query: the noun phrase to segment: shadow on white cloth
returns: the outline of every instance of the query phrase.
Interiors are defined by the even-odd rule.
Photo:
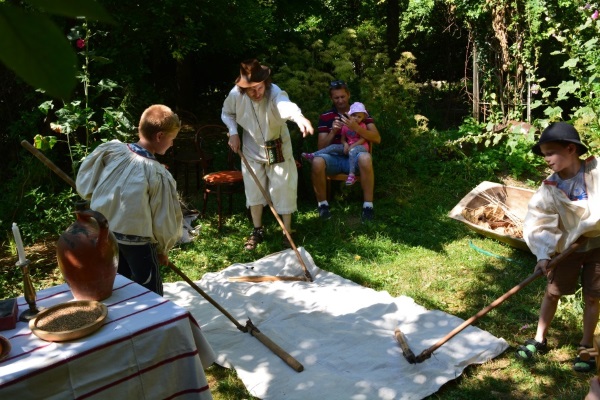
[[[290,354],[304,366],[304,372],[297,373],[255,338],[238,330],[233,323],[185,282],[165,283],[164,296],[190,311],[201,325],[203,333],[217,354],[217,364],[234,369],[252,395],[264,400],[271,399],[421,399],[435,392],[448,381],[457,378],[468,365],[486,362],[509,348],[507,342],[471,325],[438,349],[431,358],[419,364],[409,365],[393,335],[398,326],[405,334],[413,352],[418,355],[463,322],[460,318],[438,311],[429,311],[406,296],[393,298],[386,292],[378,292],[316,267],[309,253],[299,248],[305,264],[313,276],[314,282],[294,282],[284,281],[259,283],[229,282],[226,278],[247,275],[302,275],[302,269],[293,250],[282,251],[248,264],[235,264],[218,273],[209,273],[196,283],[211,297],[243,325],[249,317],[260,331]]]

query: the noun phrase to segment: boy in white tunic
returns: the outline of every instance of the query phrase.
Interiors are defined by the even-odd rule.
[[[535,338],[527,340],[524,345],[518,347],[516,356],[521,359],[532,359],[536,353],[545,351],[547,347],[546,335],[550,324],[556,312],[559,300],[561,296],[575,293],[580,276],[583,289],[584,304],[583,331],[579,351],[593,347],[593,338],[599,315],[600,283],[600,175],[597,161],[593,156],[584,161],[578,158],[587,152],[587,148],[581,143],[579,135],[574,127],[564,122],[550,124],[543,132],[538,142],[531,150],[536,154],[542,156],[554,173],[546,179],[530,201],[524,223],[524,238],[532,252],[538,260],[534,271],[541,269],[548,278],[547,286],[541,306]],[[587,241],[581,247],[550,271],[546,269],[551,257],[565,250],[581,236],[587,237]],[[576,371],[585,372],[595,369],[594,358],[586,362],[577,357],[572,365]]]
[[[221,118],[229,130],[229,145],[236,154],[242,145],[238,135],[238,124],[243,128],[243,153],[262,186],[268,193],[275,209],[281,216],[286,229],[291,235],[291,214],[297,210],[297,168],[293,157],[291,139],[286,123],[289,119],[297,124],[303,136],[314,133],[312,125],[303,115],[299,107],[289,100],[287,93],[271,82],[270,68],[261,65],[255,58],[241,63],[240,74],[234,87],[224,101]],[[254,228],[245,245],[245,250],[254,250],[263,239],[262,210],[268,203],[243,162],[242,167],[247,205],[250,209]],[[284,246],[291,247],[284,235]]]
[[[176,189],[176,183],[172,176],[161,163],[156,160],[155,154],[163,155],[171,146],[181,127],[181,123],[178,117],[169,107],[162,105],[152,105],[144,111],[140,119],[138,130],[139,142],[128,144],[115,140],[100,145],[83,161],[77,175],[76,184],[78,193],[85,199],[90,200],[90,208],[103,214],[109,222],[109,226],[115,235],[119,245],[119,258],[118,273],[163,296],[163,286],[159,266],[169,264],[168,253],[182,235],[182,213]]]

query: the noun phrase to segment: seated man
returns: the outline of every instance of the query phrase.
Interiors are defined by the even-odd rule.
[[[346,84],[342,81],[333,81],[330,86],[329,90],[333,105],[331,109],[321,114],[318,125],[318,150],[335,143],[340,143],[340,135],[341,129],[344,125],[371,143],[380,143],[381,138],[372,118],[369,116],[363,121],[366,125],[366,129],[347,116],[350,109],[350,92]],[[312,162],[312,168],[311,177],[313,186],[318,203],[319,216],[326,221],[331,217],[329,206],[326,196],[326,176],[342,173],[349,174],[349,160],[347,155],[333,155],[325,154],[320,156],[315,156]],[[358,167],[360,174],[364,200],[361,217],[363,222],[370,221],[374,218],[373,202],[374,176],[371,154],[367,152],[359,154]]]

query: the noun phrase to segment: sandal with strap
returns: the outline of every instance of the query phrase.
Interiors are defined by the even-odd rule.
[[[245,250],[250,251],[255,250],[258,244],[262,242],[263,242],[264,236],[264,230],[261,226],[260,228],[254,228],[244,245]]]
[[[528,339],[525,343],[517,348],[516,355],[517,358],[523,360],[532,360],[537,353],[545,352],[547,349],[547,339],[540,343],[534,339]]]
[[[582,345],[578,345],[577,351],[578,355],[573,362],[573,370],[577,372],[590,372],[596,370],[596,363],[595,356],[592,356],[588,353],[595,350],[593,347],[589,347]],[[586,353],[587,357],[583,357],[581,353]]]
[[[595,357],[593,357],[586,361],[582,360],[579,356],[577,357],[576,357],[573,363],[573,370],[577,372],[584,372],[582,373],[596,371],[596,364]]]

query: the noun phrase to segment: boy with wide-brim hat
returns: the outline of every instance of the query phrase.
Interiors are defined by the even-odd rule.
[[[553,173],[545,180],[529,202],[527,214],[524,221],[524,238],[530,249],[537,259],[534,271],[541,270],[548,279],[546,290],[543,298],[535,337],[526,341],[523,345],[517,348],[516,357],[526,360],[531,359],[538,353],[547,350],[546,334],[557,309],[560,296],[576,293],[580,276],[584,301],[583,335],[579,345],[579,351],[593,347],[593,338],[599,315],[600,284],[600,173],[597,160],[593,157],[583,160],[579,158],[589,150],[581,141],[578,132],[572,125],[564,122],[550,124],[543,132],[538,141],[532,148],[532,152],[543,157]],[[547,270],[548,263],[553,256],[564,251],[582,236],[587,237],[585,244],[550,271]],[[589,362],[577,357],[573,364],[574,370],[581,372],[595,370],[594,357]]]

